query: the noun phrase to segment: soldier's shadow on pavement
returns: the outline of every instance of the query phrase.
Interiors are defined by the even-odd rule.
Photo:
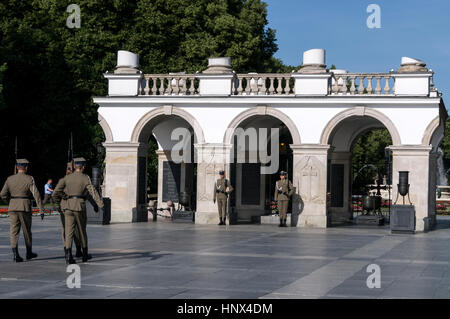
[[[151,260],[156,260],[161,258],[173,254],[165,253],[159,253],[156,251],[152,252],[122,252],[124,253],[119,252],[97,253],[90,252],[93,258],[89,262],[93,263],[97,261],[102,262],[114,261],[128,259],[139,259],[143,258]],[[61,256],[50,257],[44,258],[37,258],[36,260],[44,261],[47,260],[54,260],[59,259],[64,260],[64,256],[62,253]]]
[[[296,191],[296,187],[294,187],[295,190],[293,195],[292,196],[292,206],[291,223],[292,227],[297,225],[300,214],[303,212],[304,208],[304,202],[300,195]]]

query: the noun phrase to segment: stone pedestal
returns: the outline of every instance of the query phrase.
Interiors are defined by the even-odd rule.
[[[293,184],[295,188],[295,193],[292,199],[292,224],[297,224],[298,227],[313,227],[326,228],[329,223],[329,216],[327,210],[326,185],[327,187],[327,162],[329,145],[313,144],[305,144],[301,145],[290,145],[293,152],[293,165],[294,171]]]
[[[431,197],[429,189],[435,189],[435,185],[431,185],[433,179],[431,176],[436,172],[430,170],[430,156],[431,146],[413,145],[403,145],[401,146],[392,146],[388,147],[392,150],[393,160],[393,192],[392,197],[394,202],[397,196],[398,189],[397,185],[399,181],[399,171],[409,171],[409,195],[412,203],[415,207],[416,213],[416,231],[428,231],[432,222],[435,208],[430,207],[434,200],[434,191]],[[397,204],[403,204],[402,196],[399,196]],[[405,204],[409,204],[407,197],[405,197]]]
[[[219,177],[218,171],[225,170],[225,178],[230,179],[230,153],[232,145],[230,144],[195,144],[197,159],[197,211],[195,219],[195,222],[199,224],[217,224],[219,218],[218,215],[217,203],[213,204],[213,199],[214,183]]]
[[[138,184],[145,185],[147,144],[137,143],[103,143],[106,150],[105,165],[105,192],[104,197],[111,197],[111,222],[126,222],[139,221],[139,216],[146,213],[145,200],[146,200],[145,187],[143,188],[144,196],[138,192]],[[139,172],[139,165],[142,170]]]
[[[330,83],[331,77],[331,73],[323,73],[311,74],[312,73],[307,74],[295,73],[291,75],[295,80],[295,94],[300,96],[304,95],[311,96],[325,96],[329,94]]]
[[[201,73],[196,76],[200,81],[199,86],[199,90],[201,95],[212,96],[230,96],[232,93],[232,82],[235,76],[236,75],[232,72],[231,63],[231,59],[228,57],[221,57],[217,58],[210,58],[209,61],[208,69]]]

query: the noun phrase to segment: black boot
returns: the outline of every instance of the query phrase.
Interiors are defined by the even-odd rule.
[[[223,221],[221,217],[220,219],[220,223],[217,225],[223,225]]]
[[[81,250],[81,245],[76,245],[76,252],[75,257],[79,258],[82,257],[83,257],[82,248]]]
[[[18,262],[23,262],[23,259],[19,254],[17,246],[16,248],[12,248],[13,256],[13,261]]]
[[[283,218],[283,227],[287,227],[286,221],[286,217],[284,220]]]
[[[26,249],[27,253],[26,251],[26,259],[29,260],[37,257],[38,256],[37,254],[32,252],[32,250],[31,246],[27,246]]]
[[[86,247],[87,248],[83,248],[82,253],[82,262],[86,262],[91,259],[92,259],[92,257],[89,253],[88,255],[88,248]]]
[[[73,257],[72,254],[72,250],[73,249],[69,248],[65,250],[67,251],[66,258],[66,264],[76,264],[76,262]]]
[[[68,249],[67,251],[66,247],[64,247],[64,252],[66,262],[68,258]]]
[[[85,262],[92,259],[92,255],[88,253],[88,249],[87,247],[82,250],[82,261]]]
[[[283,227],[283,219],[280,218],[280,222],[279,227]]]
[[[223,219],[223,224],[221,225],[226,225],[226,218]]]

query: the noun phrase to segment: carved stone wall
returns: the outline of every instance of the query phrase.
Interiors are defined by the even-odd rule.
[[[318,227],[323,228],[327,227],[328,221],[326,188],[327,182],[327,163],[328,145],[312,144],[304,144],[302,145],[290,145],[293,151],[294,171],[293,183],[295,188],[292,205],[292,211],[293,225],[297,222],[297,226],[302,227]]]
[[[225,144],[195,144],[197,160],[197,208],[196,223],[205,224],[217,223],[218,217],[217,203],[213,203],[213,187],[215,182],[219,177],[218,171],[224,170],[227,178],[229,179],[230,173],[230,155],[231,145]]]

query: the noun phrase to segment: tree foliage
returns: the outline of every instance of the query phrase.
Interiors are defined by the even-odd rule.
[[[376,169],[370,166],[365,169],[361,170],[364,165],[371,164],[377,168],[381,175],[387,175],[386,168],[387,168],[386,163],[385,148],[390,145],[392,145],[392,140],[388,130],[383,128],[384,129],[374,129],[360,136],[355,142],[352,151],[352,161],[353,185],[353,194],[361,194],[365,191],[364,186],[373,183],[377,173]]]
[[[26,157],[33,163],[31,169],[40,184],[49,176],[57,177],[63,174],[66,162],[69,134],[73,131],[74,141],[74,154],[86,157],[92,165],[97,161],[96,144],[103,140],[102,129],[98,126],[96,105],[92,103],[92,96],[106,95],[107,90],[106,82],[102,77],[103,72],[114,69],[117,50],[124,49],[139,53],[142,71],[146,73],[191,72],[206,69],[207,58],[213,56],[231,56],[234,69],[238,72],[277,72],[284,65],[272,56],[276,50],[275,31],[267,27],[266,4],[259,0],[107,0],[103,1],[81,0],[76,2],[81,8],[81,28],[70,29],[65,25],[69,14],[65,10],[72,1],[56,0],[37,0],[23,1],[5,0],[0,3],[0,65],[7,64],[7,69],[2,68],[4,104],[0,101],[0,146],[3,151],[0,161],[0,181],[12,172],[14,160],[14,137],[19,136],[19,157]]]

